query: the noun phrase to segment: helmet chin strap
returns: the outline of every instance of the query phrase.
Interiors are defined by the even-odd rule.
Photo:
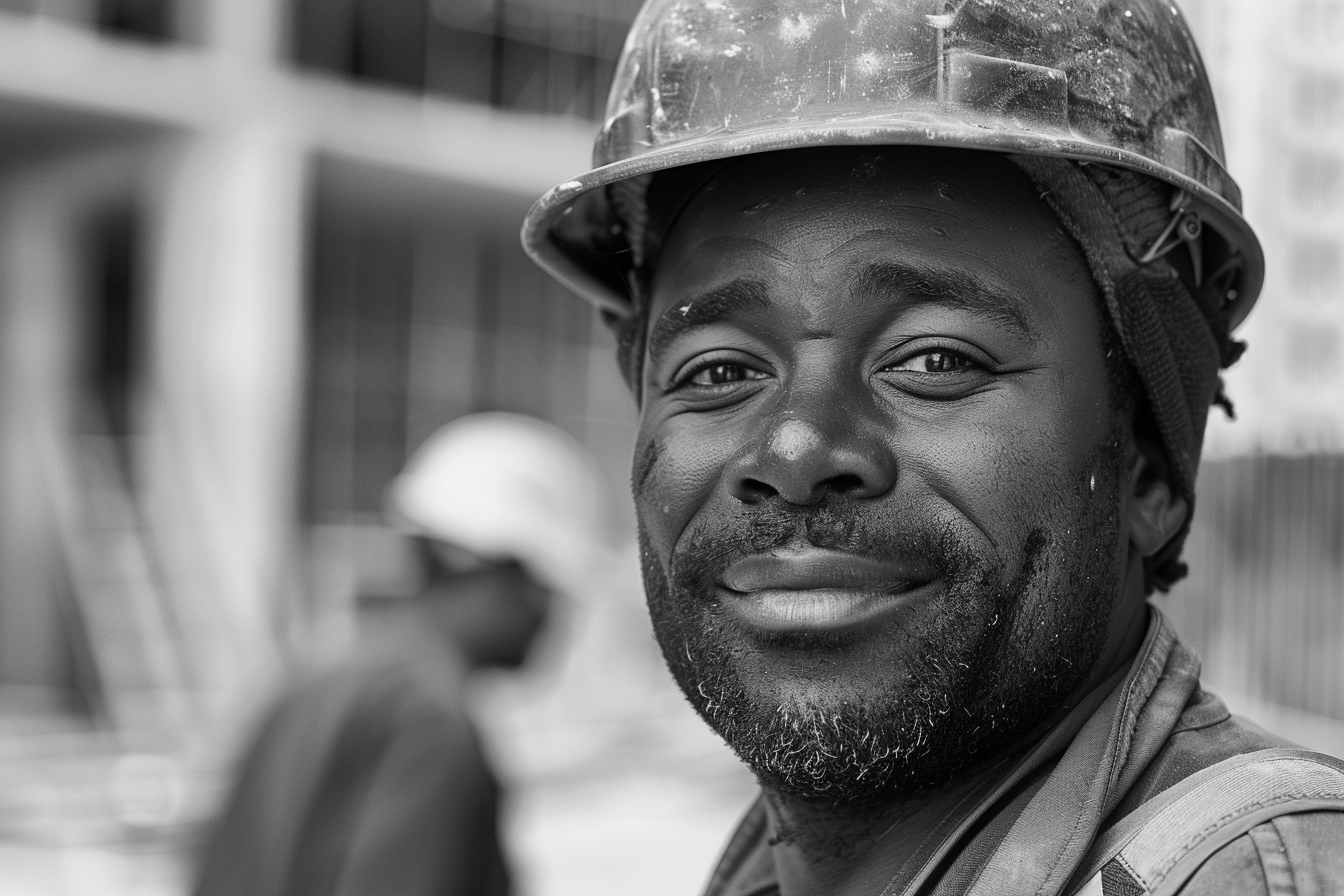
[[[1167,255],[1179,246],[1186,246],[1193,271],[1193,285],[1197,290],[1203,286],[1202,266],[1203,256],[1202,238],[1203,234],[1203,223],[1197,211],[1191,209],[1189,193],[1179,189],[1173,196],[1171,203],[1172,218],[1149,247],[1136,261],[1141,265],[1147,265]]]

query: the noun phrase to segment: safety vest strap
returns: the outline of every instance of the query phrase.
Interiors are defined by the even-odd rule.
[[[1344,811],[1344,761],[1304,749],[1272,748],[1231,757],[1191,775],[1151,799],[1112,826],[1095,841],[1066,892],[1082,896],[1119,893],[1136,896],[1174,896],[1205,860],[1224,846],[1261,823],[1283,815],[1319,811]]]

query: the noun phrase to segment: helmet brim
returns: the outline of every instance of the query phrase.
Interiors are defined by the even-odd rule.
[[[585,263],[585,255],[555,239],[555,226],[582,200],[606,203],[605,192],[593,194],[610,184],[630,178],[697,163],[764,152],[826,146],[919,146],[967,149],[1062,158],[1121,167],[1149,175],[1185,191],[1204,222],[1240,252],[1243,267],[1237,293],[1228,312],[1233,329],[1245,319],[1259,295],[1264,282],[1265,264],[1262,246],[1235,204],[1235,185],[1229,185],[1230,198],[1219,194],[1199,181],[1143,155],[1067,133],[1030,128],[1005,128],[1001,120],[991,129],[973,123],[883,115],[880,120],[829,117],[812,123],[801,119],[757,128],[724,131],[665,146],[599,167],[553,188],[535,203],[525,219],[521,235],[524,250],[552,276],[590,303],[621,317],[632,313],[631,301]]]

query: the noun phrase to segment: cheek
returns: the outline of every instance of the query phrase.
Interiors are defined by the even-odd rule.
[[[716,437],[711,429],[677,426],[674,419],[655,426],[642,425],[635,451],[635,462],[632,473],[632,490],[636,510],[652,551],[665,563],[682,532],[690,522],[712,499],[722,478],[723,471],[735,448],[721,433]]]
[[[1032,445],[1038,456],[1049,457],[1053,468],[1054,488],[1061,501],[1073,497],[1090,501],[1095,495],[1103,479],[1109,480],[1121,471],[1107,468],[1115,462],[1113,443],[1117,434],[1117,416],[1112,406],[1104,369],[1097,369],[1092,376],[1057,377],[1051,415],[1054,425],[1046,432],[1054,438],[1043,438],[1039,433]]]
[[[1034,435],[1032,427],[1022,426],[1020,420],[991,418],[961,419],[941,426],[920,429],[918,437],[926,446],[921,450],[905,450],[907,480],[917,478],[927,482],[930,488],[1001,550],[1019,540],[1023,525],[1029,521],[1033,491],[1039,487],[1036,455],[1029,441]]]
[[[1077,513],[1079,496],[1086,492],[1090,476],[1097,474],[1097,450],[1107,438],[1111,421],[1104,400],[1099,405],[1064,382],[1054,382],[1042,375],[1030,383],[991,395],[952,416],[908,423],[900,453],[905,459],[907,478],[921,479],[1003,551],[1022,541],[1023,534],[1043,525],[1054,530],[1061,524],[1060,516]]]

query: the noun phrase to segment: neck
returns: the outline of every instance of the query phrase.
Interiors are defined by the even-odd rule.
[[[1002,762],[959,776],[954,781],[876,806],[858,808],[766,792],[766,803],[774,834],[772,850],[782,896],[865,896],[881,892],[941,822],[975,792],[997,780],[1008,769]]]

